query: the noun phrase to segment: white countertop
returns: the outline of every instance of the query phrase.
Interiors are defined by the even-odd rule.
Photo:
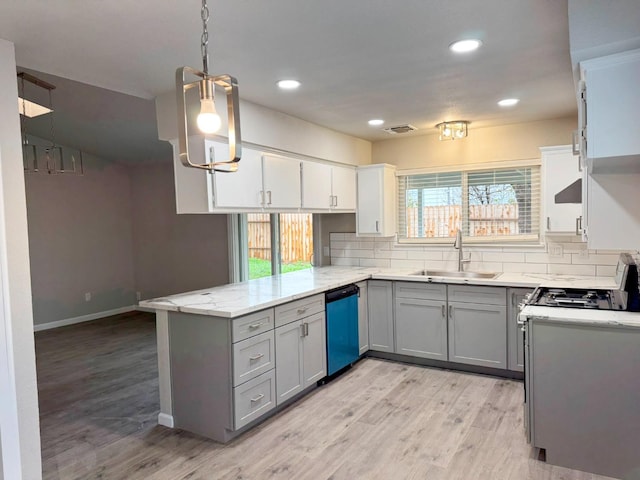
[[[615,284],[612,277],[584,277],[572,275],[514,273],[503,273],[492,279],[469,279],[450,277],[427,277],[420,275],[412,275],[419,269],[393,269],[331,266],[333,267],[320,267],[237,283],[153,299],[140,302],[140,306],[158,310],[174,311],[231,318],[243,315],[308,296],[320,293],[348,284],[370,279],[498,286],[527,287],[532,288],[542,284],[549,286],[572,287],[613,288]]]
[[[640,312],[633,312],[609,310],[597,310],[542,306],[528,305],[523,308],[519,316],[528,318],[535,317],[546,320],[558,321],[565,323],[573,323],[587,325],[640,328]]]

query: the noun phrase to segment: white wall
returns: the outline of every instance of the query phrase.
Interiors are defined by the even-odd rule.
[[[540,158],[539,146],[570,145],[572,140],[571,134],[577,127],[577,117],[570,117],[541,121],[475,129],[470,124],[468,137],[460,140],[440,141],[437,135],[407,136],[373,143],[372,163],[387,163],[396,165],[398,169],[411,169],[438,166],[455,165],[464,165],[489,162]]]
[[[2,449],[4,477],[13,480],[36,480],[41,478],[41,462],[38,406],[29,261],[26,204],[22,160],[19,118],[15,103],[18,94],[16,76],[15,49],[12,43],[0,39],[0,154],[2,158],[0,162],[0,358],[0,430]]]
[[[85,153],[84,158],[84,175],[50,175],[46,173],[25,174],[33,300],[34,324],[40,325],[130,306],[136,304],[133,268],[130,177],[128,168]],[[85,301],[85,293],[91,293],[91,301]]]
[[[131,167],[133,237],[133,253],[136,290],[140,291],[143,299],[194,290],[228,283],[227,216],[218,214],[206,215],[176,215],[175,198],[172,163],[168,162]]]
[[[354,165],[362,165],[371,163],[371,142],[340,133],[253,103],[240,100],[240,113],[242,141],[256,145],[330,161]],[[175,92],[169,92],[156,98],[156,106],[158,125],[158,135],[161,140],[172,140],[177,138],[177,112]],[[216,98],[216,107],[219,112],[226,112],[225,98],[217,93]],[[199,105],[197,98],[189,107],[190,114],[195,119]],[[226,135],[226,118],[223,118],[221,134]]]

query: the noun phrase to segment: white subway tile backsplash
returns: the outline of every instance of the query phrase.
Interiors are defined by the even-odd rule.
[[[364,267],[370,267],[389,268],[391,267],[390,260],[388,259],[360,259],[360,261],[359,266]]]
[[[594,276],[596,275],[596,265],[577,265],[555,264],[548,264],[548,273],[555,274],[579,275]]]
[[[545,253],[526,253],[525,256],[525,263],[534,263],[557,264],[571,264],[571,254],[564,254],[561,256],[552,256]]]
[[[332,257],[331,260],[331,265],[338,266],[360,266],[359,261],[359,259],[355,258],[336,258]]]
[[[572,254],[572,264],[585,265],[585,264],[592,265],[609,266],[613,266],[617,264],[618,259],[618,255],[593,254],[589,253],[586,257],[579,254]]]
[[[537,263],[504,263],[502,271],[506,273],[538,273],[543,274],[547,273],[547,264]]]
[[[614,265],[596,265],[596,275],[599,276],[611,277],[615,277],[616,271],[616,266]]]
[[[425,268],[425,261],[416,260],[396,259],[391,259],[390,264],[391,268],[403,268],[411,269],[415,268],[417,270]]]
[[[465,259],[471,259],[470,263],[464,266],[466,270],[520,273],[545,273],[558,274],[611,276],[615,275],[615,267],[620,252],[616,250],[588,250],[586,244],[577,236],[558,236],[547,240],[557,246],[562,247],[562,255],[549,255],[546,245],[501,245],[495,246],[471,245],[465,246]],[[332,264],[362,266],[441,270],[456,270],[458,266],[458,251],[451,245],[433,245],[397,244],[394,238],[371,237],[358,237],[352,233],[330,233]]]
[[[481,257],[483,262],[512,262],[523,263],[525,260],[525,254],[517,252],[482,252]]]

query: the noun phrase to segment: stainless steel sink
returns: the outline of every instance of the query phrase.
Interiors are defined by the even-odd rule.
[[[455,271],[429,270],[426,270],[415,273],[414,275],[418,275],[434,277],[446,277],[467,278],[492,279],[496,277],[498,273],[485,272]]]

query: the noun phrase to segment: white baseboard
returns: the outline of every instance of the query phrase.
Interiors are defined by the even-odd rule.
[[[135,311],[138,309],[137,305],[131,305],[113,309],[80,316],[56,321],[42,324],[34,324],[34,331],[39,331],[51,329],[74,324],[90,321],[109,316]]]
[[[161,425],[171,428],[174,428],[174,421],[173,416],[165,413],[159,413],[158,416],[158,424]]]

